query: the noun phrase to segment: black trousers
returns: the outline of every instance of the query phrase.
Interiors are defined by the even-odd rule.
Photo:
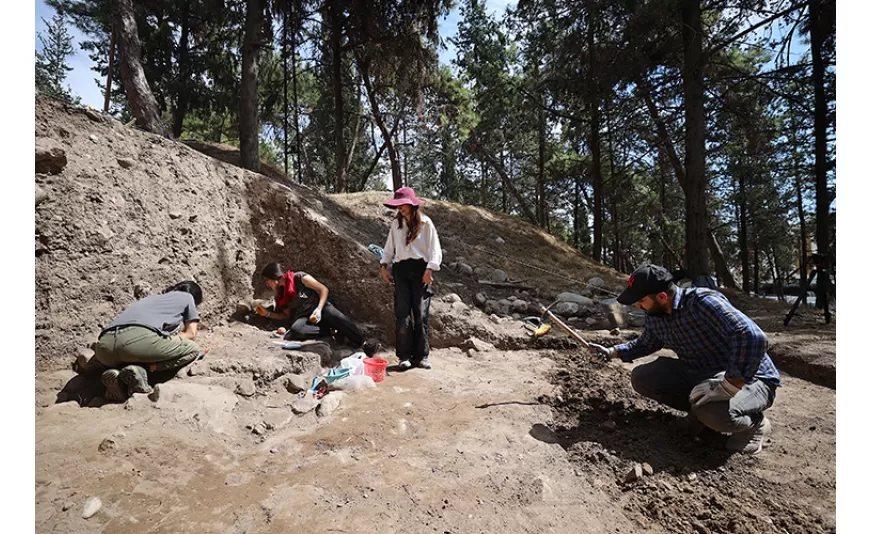
[[[396,318],[396,352],[399,359],[417,362],[429,356],[428,323],[428,317],[431,298],[431,288],[422,282],[427,263],[424,259],[400,261],[394,264],[392,270],[395,291],[394,298],[394,306]]]
[[[317,324],[309,324],[308,319],[313,309],[307,311],[292,322],[289,330],[291,339],[297,339],[301,340],[327,336],[330,336],[332,328],[345,337],[351,347],[357,348],[363,346],[364,336],[354,322],[328,301],[321,312],[321,321]]]

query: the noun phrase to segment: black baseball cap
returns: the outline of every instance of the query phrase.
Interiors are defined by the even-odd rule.
[[[662,267],[653,264],[643,266],[635,270],[631,275],[628,281],[628,285],[624,291],[617,297],[617,301],[622,304],[630,305],[640,300],[647,295],[654,294],[668,290],[673,280],[673,276],[669,271]]]

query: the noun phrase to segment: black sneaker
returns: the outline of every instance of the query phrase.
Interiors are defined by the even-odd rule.
[[[148,383],[148,378],[147,373],[143,367],[136,365],[129,365],[121,369],[118,377],[123,383],[127,385],[130,392],[135,393],[152,394],[153,389]]]
[[[367,357],[372,357],[380,351],[382,347],[380,343],[376,340],[367,340],[363,345],[363,351]]]
[[[101,377],[101,381],[105,388],[105,393],[104,398],[110,402],[125,402],[129,397],[126,385],[118,379],[120,372],[116,369],[109,369],[102,373]]]

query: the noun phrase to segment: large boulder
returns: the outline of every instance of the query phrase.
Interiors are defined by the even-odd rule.
[[[552,309],[553,312],[559,315],[566,317],[576,316],[580,310],[580,305],[574,302],[558,302]]]
[[[491,281],[498,283],[502,283],[507,282],[508,278],[507,273],[500,269],[495,269],[491,274]]]
[[[67,159],[64,148],[57,142],[51,139],[45,138],[36,138],[35,163],[35,173],[41,173],[56,174],[60,173],[67,164]]]

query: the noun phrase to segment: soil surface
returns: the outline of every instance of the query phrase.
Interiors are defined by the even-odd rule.
[[[68,163],[37,176],[36,425],[36,531],[74,533],[443,532],[657,532],[818,533],[836,531],[836,330],[818,311],[804,309],[784,328],[788,305],[726,291],[727,296],[766,330],[784,385],[768,413],[774,432],[760,456],[727,455],[723,436],[707,431],[696,437],[681,429],[680,414],[635,394],[629,384],[630,365],[598,362],[557,330],[533,342],[514,314],[484,313],[478,299],[549,304],[561,291],[586,292],[595,276],[605,285],[587,293],[594,305],[572,322],[587,340],[610,345],[638,336],[641,328],[629,326],[611,332],[600,301],[618,292],[626,277],[595,263],[516,218],[434,200],[426,203],[446,250],[431,310],[432,370],[397,371],[392,347],[392,292],[379,279],[369,244],[383,244],[390,213],[380,205],[390,195],[376,192],[326,197],[310,189],[246,171],[159,137],[129,129],[107,118],[38,99],[36,141],[52,141],[64,149]],[[69,370],[77,352],[85,354],[101,328],[129,303],[189,275],[202,282],[206,293],[200,342],[209,355],[160,384],[157,401],[138,394],[123,404],[104,404],[99,383]],[[352,351],[330,340],[308,343],[299,352],[275,345],[270,326],[244,312],[251,299],[270,297],[255,273],[268,260],[312,273],[331,288],[331,298],[371,335],[384,341],[389,374],[372,389],[328,392],[317,409],[300,415],[293,383],[308,381]],[[494,268],[507,271],[507,286],[487,283]],[[82,517],[86,502],[99,497],[101,508],[87,520]],[[663,351],[632,364],[673,354]],[[637,465],[642,476],[627,481]]]

